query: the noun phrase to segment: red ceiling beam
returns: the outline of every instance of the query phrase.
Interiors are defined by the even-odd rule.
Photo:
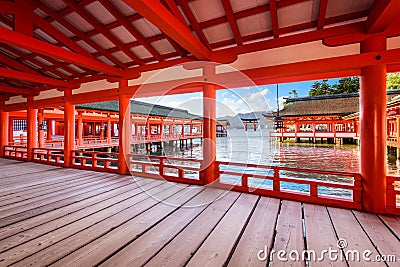
[[[53,26],[37,15],[35,14],[33,17],[34,24],[35,24],[41,29],[52,37],[56,39],[61,43],[77,53],[90,57],[92,57],[92,55],[80,46],[58,30]]]
[[[280,37],[279,36],[278,15],[277,17],[277,7],[276,0],[270,0],[269,4],[270,6],[270,12],[271,20],[273,35],[276,38]]]
[[[201,28],[187,2],[186,1],[178,0],[177,0],[182,10],[189,22],[192,28],[202,43],[209,49],[211,48],[207,39],[204,33],[202,28]]]
[[[13,79],[21,80],[42,84],[46,84],[51,85],[57,87],[69,87],[70,84],[67,82],[39,75],[38,75],[22,72],[0,67],[0,76],[3,77]]]
[[[92,58],[87,57],[67,50],[33,38],[4,28],[0,27],[0,42],[15,46],[44,55],[62,60],[80,66],[114,76],[122,76],[122,71],[118,69]]]
[[[12,58],[0,53],[0,61],[1,63],[6,65],[17,70],[33,74],[35,74],[39,75],[39,72],[38,72],[27,66],[21,62],[17,59]]]
[[[0,0],[0,13],[3,14],[15,14],[17,10],[17,9],[14,2],[11,2],[2,0],[1,2]]]
[[[136,38],[139,43],[143,46],[159,61],[163,61],[164,59],[154,48],[151,44],[147,42],[140,32],[137,31],[132,24],[128,22],[109,0],[100,0],[101,4],[118,20],[120,24],[124,26],[126,30],[127,30]]]
[[[321,29],[323,28],[325,23],[325,19],[327,8],[327,6],[328,0],[320,0],[319,9],[318,17],[317,22],[317,29]]]
[[[157,0],[123,0],[131,7],[145,18],[151,22],[163,32],[179,44],[185,49],[192,54],[197,58],[201,60],[210,60],[212,57],[212,52],[202,43],[193,35],[189,28],[185,25],[178,19],[164,6]]]
[[[49,16],[49,17],[45,20],[49,22],[52,21],[56,21],[62,25],[64,27],[71,32],[81,40],[88,44],[88,45],[92,47],[100,53],[106,58],[112,62],[117,66],[118,66],[122,68],[126,68],[126,65],[118,60],[116,58],[109,54],[99,45],[79,30],[57,13],[47,6],[41,2],[38,2],[38,7],[43,11]]]
[[[400,11],[400,0],[375,0],[372,8],[367,20],[366,27],[366,33],[375,33],[384,31],[392,24],[395,19],[399,17]]]
[[[226,14],[233,34],[237,45],[242,45],[243,43],[241,36],[234,14],[232,7],[229,0],[222,0],[222,4]]]
[[[110,41],[129,57],[139,65],[143,65],[145,63],[131,51],[124,46],[115,36],[108,31],[105,30],[103,25],[89,12],[85,9],[78,5],[75,1],[76,0],[62,0],[71,8],[89,23],[100,33],[102,34]]]
[[[13,87],[0,85],[0,92],[5,93],[15,94],[20,95],[31,95],[32,93],[32,91],[26,89]]]

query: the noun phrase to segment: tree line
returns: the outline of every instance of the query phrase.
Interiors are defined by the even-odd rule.
[[[311,87],[309,92],[309,96],[329,95],[338,94],[346,94],[359,92],[360,86],[358,77],[349,77],[345,78],[341,78],[337,83],[332,84],[328,84],[328,80],[314,81]],[[387,90],[394,89],[400,89],[400,73],[388,73],[387,76],[387,82],[386,84]]]

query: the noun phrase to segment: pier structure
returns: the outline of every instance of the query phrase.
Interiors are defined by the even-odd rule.
[[[13,158],[18,160],[1,159],[2,230],[0,260],[4,265],[152,265],[163,264],[197,266],[245,265],[250,263],[272,265],[270,251],[315,249],[324,252],[346,236],[349,243],[339,252],[372,250],[374,255],[399,254],[400,178],[386,174],[387,123],[386,118],[386,73],[400,71],[400,1],[360,0],[355,1],[309,0],[252,1],[248,0],[212,1],[190,0],[91,0],[87,1],[65,0],[0,0],[0,157],[9,157],[9,115],[16,111],[26,111],[26,147],[14,147]],[[360,162],[359,171],[351,172],[293,168],[236,162],[218,161],[216,149],[217,90],[304,81],[345,77],[360,76]],[[130,99],[200,92],[203,111],[203,157],[199,159],[140,155],[131,153],[132,126],[130,108]],[[76,148],[77,105],[118,100],[118,152],[83,151]],[[45,126],[39,110],[63,109],[64,132],[62,149],[41,148],[37,136],[41,139]],[[280,265],[306,266],[314,264],[305,259]],[[258,253],[267,243],[265,262],[257,258]],[[342,177],[339,182],[326,181],[326,176]],[[255,101],[264,95],[260,92],[247,97]],[[316,175],[321,179],[303,178],[309,173]],[[296,190],[287,189],[287,183],[295,184]],[[345,259],[344,266],[354,266],[353,262]],[[325,259],[322,265],[331,265],[332,261]],[[235,183],[230,182],[226,177],[235,177]],[[387,258],[383,264],[392,265]],[[162,242],[153,242],[162,236]]]
[[[329,143],[335,143],[337,142],[358,144],[360,135],[359,104],[359,93],[353,93],[349,94],[344,94],[317,96],[313,96],[296,98],[287,98],[284,108],[279,112],[284,121],[284,128],[276,130],[270,133],[271,137],[275,137],[282,141],[288,139],[294,139],[296,143],[304,140],[313,143],[325,140]],[[392,109],[388,107],[388,117],[387,121],[388,129],[388,140],[389,142],[396,126],[394,124],[393,115],[389,115]],[[400,91],[396,90],[389,90],[386,95],[388,105],[400,95]],[[271,119],[269,116],[265,119]]]
[[[140,144],[144,145],[148,147],[155,145],[160,148],[163,148],[165,142],[192,143],[192,139],[198,138],[202,138],[202,120],[197,116],[189,113],[185,110],[150,104],[131,100],[131,115],[132,133],[131,144],[135,147]],[[84,150],[91,149],[105,148],[110,152],[118,146],[119,132],[119,124],[118,101],[111,101],[97,103],[77,105],[75,111],[75,148]],[[62,148],[64,145],[65,127],[63,118],[64,114],[64,109],[40,109],[38,112],[38,119],[37,138],[38,148]],[[23,147],[27,145],[27,128],[26,112],[22,111],[9,112],[9,122],[8,151],[13,151],[17,147]]]
[[[227,129],[230,125],[230,124],[229,120],[217,120],[216,125],[216,133],[217,137],[227,137],[228,132]]]

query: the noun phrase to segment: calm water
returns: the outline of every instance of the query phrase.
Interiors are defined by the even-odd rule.
[[[276,142],[269,137],[270,129],[266,129],[246,132],[242,129],[231,129],[228,133],[228,137],[221,137],[217,138],[217,160],[221,161],[251,163],[266,165],[276,165],[301,168],[325,170],[353,172],[359,172],[359,147],[355,145],[312,144],[304,143],[297,144],[293,143],[280,143]],[[195,140],[192,147],[185,147],[181,149],[175,146],[166,146],[164,151],[165,155],[173,157],[194,158],[198,159],[202,158],[202,148],[200,140]],[[393,156],[388,155],[388,174],[400,175],[400,161]]]
[[[279,143],[271,139],[269,136],[270,129],[266,129],[246,132],[241,129],[233,129],[228,132],[228,137],[223,137],[217,138],[217,160],[231,162],[251,163],[272,166],[277,165],[282,166],[311,169],[352,172],[359,172],[359,147],[355,145],[310,144],[306,143],[297,144],[293,143]],[[202,159],[202,148],[200,140],[196,140],[192,147],[185,147],[182,149],[176,146],[166,146],[164,152],[165,156]],[[281,171],[281,177],[300,178],[330,181],[352,183],[352,180],[346,177],[339,176],[310,174]],[[319,187],[319,193],[344,197],[351,197],[351,192],[346,190],[339,190],[332,188],[327,188]],[[395,175],[400,175],[400,162],[393,157],[388,156],[388,174]],[[308,185],[281,182],[281,189],[287,189],[307,192],[310,190]],[[270,169],[261,170],[248,168],[243,172],[272,176],[274,172]],[[272,182],[268,180],[254,179],[248,182],[253,183],[259,186],[272,187]],[[240,179],[236,176],[225,175],[221,179],[229,183],[240,183]],[[220,169],[232,171],[243,171],[243,169],[226,165],[222,165]]]

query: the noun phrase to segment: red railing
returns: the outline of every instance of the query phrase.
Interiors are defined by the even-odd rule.
[[[72,166],[76,168],[91,170],[118,173],[118,153],[100,152],[92,151],[74,150],[71,155],[72,159]]]
[[[51,165],[62,166],[64,165],[64,156],[63,149],[45,148],[34,148],[33,151],[33,161],[36,162],[42,163],[46,163]]]
[[[26,160],[27,158],[27,150],[26,146],[16,145],[8,145],[4,147],[4,156],[7,158],[13,159]]]
[[[391,176],[387,176],[387,213],[393,214],[400,215],[400,177]]]
[[[362,190],[361,175],[357,173],[328,171],[263,165],[225,162],[217,162],[216,170],[220,187],[245,192],[255,193],[260,195],[276,197],[326,205],[332,205],[356,209],[362,209],[361,194]],[[336,179],[338,182],[332,182],[331,179]]]
[[[148,156],[136,154],[129,154],[129,168],[132,175],[142,176],[152,178],[160,179],[164,179],[170,181],[192,184],[197,184],[199,185],[203,183],[200,179],[200,170],[201,160],[193,159],[172,158],[168,157],[158,156]]]

